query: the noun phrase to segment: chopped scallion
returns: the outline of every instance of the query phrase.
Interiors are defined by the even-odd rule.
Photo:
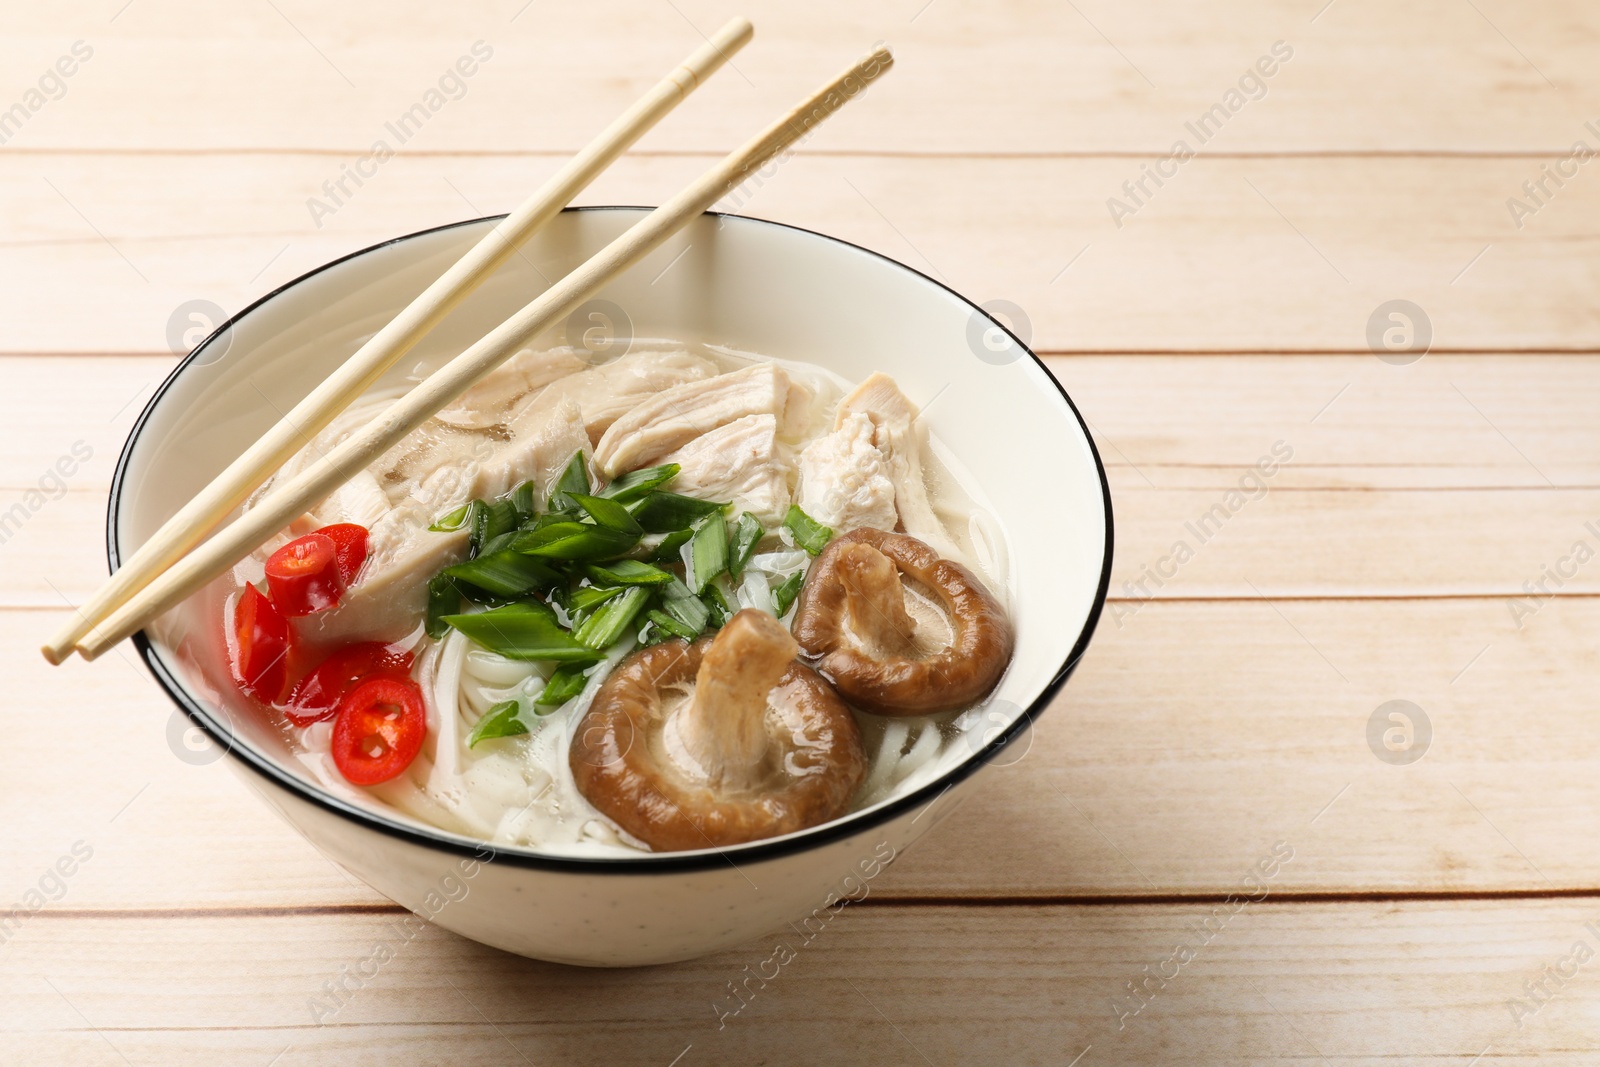
[[[774,613],[780,620],[787,616],[804,583],[805,572],[800,570],[771,592],[774,603]]]
[[[587,664],[597,662],[601,654],[580,643],[560,627],[553,610],[549,606],[533,601],[524,601],[479,613],[443,616],[444,622],[487,649],[512,659]]]
[[[512,699],[495,704],[489,708],[468,735],[468,748],[475,748],[481,741],[523,735],[530,731],[520,718],[520,710],[518,702]]]
[[[682,546],[692,538],[694,530],[686,528],[663,535],[661,540],[647,558],[652,562],[677,562],[681,559],[679,552]]]
[[[473,547],[474,553],[484,552],[490,544],[503,535],[516,529],[519,520],[516,507],[508,497],[491,503],[478,502],[478,515],[474,526]]]
[[[626,507],[614,500],[577,493],[569,493],[568,496],[584,510],[596,524],[607,529],[637,535],[643,532],[642,527],[628,511]]]
[[[651,491],[668,482],[680,472],[679,464],[666,464],[659,466],[632,471],[621,476],[596,494],[625,504],[640,499]]]
[[[734,531],[727,567],[729,574],[736,578],[741,575],[744,568],[754,553],[765,532],[761,522],[748,512],[743,512]]]
[[[702,630],[693,628],[663,611],[656,609],[650,609],[645,616],[660,629],[670,635],[693,641]]]
[[[591,490],[584,454],[581,450],[573,454],[552,491],[549,506],[551,510],[565,510],[572,506],[568,500],[568,494],[588,494]]]
[[[520,533],[514,544],[515,550],[527,554],[555,560],[598,562],[614,558],[629,550],[638,542],[639,536],[591,524],[569,521],[555,523]]]
[[[584,568],[589,578],[596,583],[614,585],[660,585],[672,580],[672,573],[648,563],[631,559],[624,559],[606,564],[591,564]]]
[[[703,591],[712,579],[727,569],[727,551],[728,547],[726,527],[722,514],[719,510],[708,516],[697,526],[690,542],[680,550],[686,569],[686,581],[690,589],[697,594]]]
[[[448,632],[449,626],[443,617],[460,612],[462,596],[461,591],[447,574],[441,573],[430,579],[427,589],[427,610],[425,628],[428,637],[438,640]]]
[[[474,559],[446,568],[444,574],[502,597],[517,597],[536,589],[550,588],[562,580],[545,560],[508,549],[502,549],[487,552]]]
[[[582,667],[575,665],[563,665],[553,673],[535,703],[541,706],[558,706],[579,695],[583,690],[587,682]]]
[[[681,581],[674,579],[662,588],[662,606],[669,615],[697,634],[704,630],[709,620],[710,611],[704,602],[693,594]]]
[[[783,525],[791,531],[797,544],[812,556],[819,554],[835,534],[833,530],[819,523],[808,515],[797,505],[791,505],[785,518]]]
[[[509,497],[518,514],[518,526],[534,517],[537,511],[537,488],[535,482],[530,480],[522,483],[513,490]]]
[[[428,528],[431,532],[455,532],[466,526],[472,517],[476,501],[470,501],[438,517]]]
[[[715,512],[720,512],[727,504],[711,502],[654,489],[639,500],[627,506],[635,519],[645,531],[655,533],[666,533],[690,527],[695,521]]]
[[[735,612],[720,587],[715,584],[707,584],[701,595],[701,600],[707,607],[711,623],[719,627],[725,625]]]
[[[620,595],[608,601],[578,626],[572,635],[577,641],[591,649],[600,650],[606,649],[620,637],[644,606],[650,595],[646,588],[636,586],[628,588]]]

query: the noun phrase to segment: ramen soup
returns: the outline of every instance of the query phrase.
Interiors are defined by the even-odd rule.
[[[1004,542],[949,455],[927,435],[913,403],[882,373],[853,385],[816,366],[702,348],[652,346],[603,363],[570,348],[521,352],[238,566],[221,610],[231,673],[240,691],[285,732],[293,752],[327,790],[457,834],[564,855],[621,855],[735,845],[805,829],[919,787],[979,747],[984,703],[1012,658]],[[382,411],[399,390],[364,397],[276,476],[290,478]]]

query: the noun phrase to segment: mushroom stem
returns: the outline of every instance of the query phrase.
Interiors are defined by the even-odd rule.
[[[710,644],[699,666],[693,695],[676,716],[675,730],[685,750],[712,782],[725,788],[753,784],[769,740],[766,716],[770,693],[793,663],[799,646],[786,627],[764,612],[746,610],[736,613]]]
[[[850,543],[842,546],[838,553],[838,575],[849,594],[845,601],[851,630],[869,647],[881,654],[911,654],[915,646],[916,623],[906,609],[904,590],[898,569],[893,561],[873,546],[863,543]]]

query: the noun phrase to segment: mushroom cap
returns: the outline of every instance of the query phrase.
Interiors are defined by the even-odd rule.
[[[706,635],[692,644],[677,639],[636,651],[605,680],[575,732],[568,759],[578,788],[597,809],[656,851],[674,851],[741,844],[811,827],[842,815],[865,775],[866,759],[859,727],[851,711],[817,672],[795,660],[768,694],[764,720],[769,739],[752,785],[729,789],[675,760],[667,737],[669,721],[683,708],[713,638]]]
[[[843,697],[864,710],[887,716],[919,715],[970,707],[991,691],[1011,661],[1015,634],[1002,606],[965,566],[940,557],[931,547],[908,535],[861,527],[832,540],[812,564],[798,602],[792,630],[799,643]],[[925,657],[894,648],[867,649],[850,631],[847,618],[852,599],[862,597],[851,578],[869,556],[864,548],[880,553],[902,574],[915,580],[942,605],[953,632],[948,646]],[[890,632],[900,628],[890,616],[905,609],[896,602],[880,611]]]

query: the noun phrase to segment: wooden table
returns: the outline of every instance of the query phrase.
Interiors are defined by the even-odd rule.
[[[381,938],[399,910],[337,870],[271,815],[211,751],[187,749],[172,708],[128,653],[50,670],[33,649],[101,578],[104,493],[124,434],[183,346],[190,300],[233,310],[315,265],[388,236],[507,208],[733,8],[696,0],[634,3],[229,3],[99,0],[8,10],[0,118],[0,487],[6,742],[0,748],[0,898],[43,903],[0,930],[0,1059],[9,1064],[607,1063],[1463,1064],[1594,1063],[1600,1046],[1600,719],[1595,705],[1600,594],[1600,165],[1571,157],[1575,140],[1600,149],[1600,10],[1576,0],[1330,0],[813,3],[751,6],[758,38],[736,63],[596,184],[584,202],[653,203],[874,39],[896,46],[899,67],[741,205],[742,211],[824,230],[902,259],[979,300],[1006,300],[1092,424],[1113,482],[1119,540],[1112,601],[1085,664],[1015,765],[990,771],[973,799],[880,879],[723,1029],[711,1006],[771,939],[691,963],[633,972],[583,972],[506,956],[430,928],[328,1025],[315,1026],[306,1001]],[[493,54],[337,211],[309,207],[480,39]],[[1269,479],[1247,474],[1276,448],[1285,461]]]

